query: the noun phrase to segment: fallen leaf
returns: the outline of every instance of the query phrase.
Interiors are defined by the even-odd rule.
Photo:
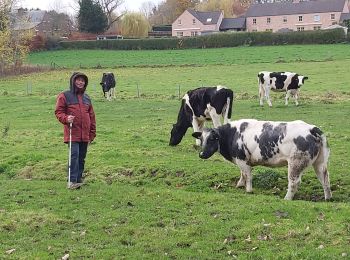
[[[11,250],[7,250],[6,253],[8,254],[12,254],[16,249],[9,249]]]
[[[251,241],[251,236],[249,234],[248,237],[244,240],[247,242],[251,242],[252,240]]]
[[[319,249],[323,249],[324,247],[324,245],[321,245],[317,248]]]
[[[68,260],[69,258],[69,254],[65,254],[61,259],[62,260]]]
[[[285,212],[277,210],[276,212],[275,210],[275,216],[279,218],[287,218],[288,216],[288,212]]]

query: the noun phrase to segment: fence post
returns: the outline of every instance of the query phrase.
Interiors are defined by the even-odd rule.
[[[137,82],[137,94],[138,98],[140,98],[140,94],[139,85]]]
[[[178,88],[178,97],[180,101],[181,98],[181,87],[179,83]]]
[[[32,93],[32,84],[29,82],[27,82],[26,89],[26,93],[27,95],[31,95]]]

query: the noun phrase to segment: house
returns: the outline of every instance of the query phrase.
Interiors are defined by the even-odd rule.
[[[223,11],[205,12],[201,12],[191,9],[187,9],[173,22],[172,27],[172,36],[181,37],[190,36],[194,36],[207,34],[215,32],[219,32],[221,23],[223,19]]]
[[[312,0],[310,1],[294,0],[290,2],[282,2],[258,4],[252,4],[248,9],[246,13],[246,28],[248,32],[261,31],[269,31],[274,32],[291,30],[293,31],[316,30],[327,28],[333,25],[341,23],[342,19],[346,18],[349,13],[348,0]]]
[[[62,13],[60,14],[54,11],[49,11],[49,12],[41,10],[29,10],[20,8],[15,12],[11,13],[11,28],[15,31],[26,31],[30,33],[34,36],[36,35],[47,36],[65,37],[69,36],[71,32],[74,28],[70,19],[68,15]]]
[[[297,31],[326,29],[333,25],[342,24],[346,21],[349,23],[350,18],[349,7],[349,0],[294,0],[286,2],[281,2],[252,4],[248,9],[244,17],[232,18],[223,18],[223,11],[209,12],[204,12],[188,9],[176,19],[172,25],[172,36],[180,37],[187,36],[194,36],[223,31],[245,31],[252,32],[261,31],[282,32]]]

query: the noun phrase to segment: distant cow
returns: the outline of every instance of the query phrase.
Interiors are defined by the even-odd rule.
[[[215,128],[221,125],[220,116],[224,118],[224,123],[227,123],[231,117],[232,111],[233,91],[222,86],[217,86],[215,87],[204,87],[191,90],[184,95],[178,115],[177,123],[173,125],[169,145],[175,146],[180,143],[188,128],[193,127],[194,132],[202,132],[205,120],[212,120]],[[200,141],[196,140],[197,145],[200,145]]]
[[[115,92],[116,81],[113,73],[109,72],[105,73],[103,73],[103,76],[101,81],[100,84],[102,86],[102,90],[105,98],[110,101],[111,101],[112,97],[115,99],[116,99]]]
[[[263,100],[265,96],[267,102],[270,107],[272,106],[270,99],[270,90],[275,91],[280,91],[278,92],[286,91],[285,101],[285,105],[288,105],[288,100],[290,95],[294,96],[296,105],[299,105],[298,101],[299,89],[304,83],[304,81],[308,79],[308,77],[299,75],[295,73],[289,72],[271,72],[263,71],[258,73],[258,74],[260,105],[263,106]]]
[[[193,137],[201,139],[202,143],[202,151],[199,156],[204,159],[208,159],[217,151],[227,160],[235,164],[240,168],[241,176],[236,187],[245,187],[247,192],[252,192],[252,167],[256,165],[270,166],[272,167],[288,165],[288,191],[284,199],[292,200],[301,181],[302,172],[309,166],[312,165],[320,182],[323,186],[325,199],[329,200],[332,196],[330,188],[329,175],[327,167],[330,151],[327,144],[326,138],[320,129],[313,125],[308,124],[302,121],[282,122],[260,121],[249,119],[241,119],[243,120],[234,121],[214,129],[206,129],[202,132],[193,133]]]

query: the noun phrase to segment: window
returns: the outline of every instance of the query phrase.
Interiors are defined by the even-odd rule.
[[[253,29],[252,32],[257,32],[257,29]]]
[[[257,24],[255,23],[257,22],[255,18],[253,18],[253,24]]]
[[[283,17],[283,23],[287,23],[287,17]]]
[[[183,32],[177,32],[177,37],[183,37]]]
[[[272,32],[274,30],[270,29],[266,29],[266,32]]]
[[[271,17],[270,19],[268,16],[267,21],[268,24],[271,23]]]
[[[209,23],[212,22],[212,18],[207,18],[207,20],[205,20]]]
[[[192,20],[193,24],[196,24],[196,19],[194,19]]]
[[[198,36],[198,31],[192,31],[191,34],[192,37],[197,36]]]
[[[314,30],[321,30],[321,26],[314,26]]]
[[[178,21],[179,26],[180,25],[182,24],[181,19],[178,20]]]
[[[303,16],[299,16],[298,19],[299,22],[302,22],[303,20]]]
[[[314,20],[315,22],[319,22],[320,20],[320,15],[314,15]]]
[[[335,20],[335,14],[331,14],[331,20]]]
[[[297,31],[304,31],[304,27],[297,27]]]

